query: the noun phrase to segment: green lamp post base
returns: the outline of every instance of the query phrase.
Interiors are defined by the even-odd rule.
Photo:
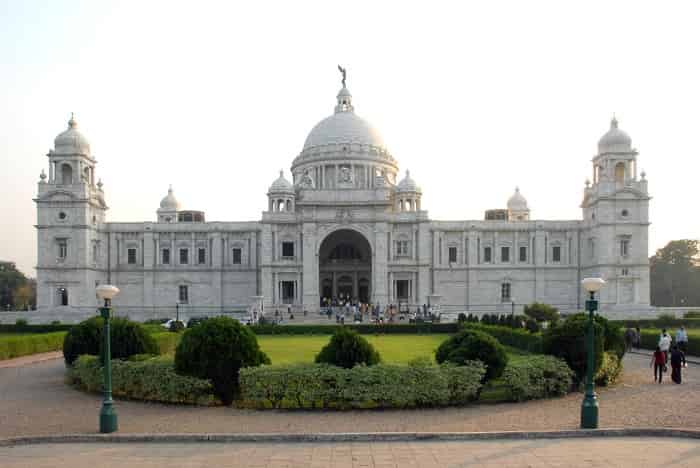
[[[99,419],[99,423],[100,433],[110,433],[118,431],[118,420],[117,415],[114,411],[111,403],[104,402],[100,412]]]
[[[598,429],[598,413],[599,407],[597,397],[594,392],[592,395],[586,395],[582,403],[581,410],[581,429]]]

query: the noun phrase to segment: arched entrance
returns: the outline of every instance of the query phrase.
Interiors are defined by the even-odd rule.
[[[341,301],[348,300],[369,303],[371,296],[371,269],[372,261],[371,246],[365,237],[358,232],[350,229],[342,229],[333,232],[326,237],[321,244],[319,252],[319,278],[321,301],[335,299]]]

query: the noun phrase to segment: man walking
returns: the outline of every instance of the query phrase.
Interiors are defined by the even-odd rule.
[[[660,337],[658,345],[660,349],[664,354],[665,358],[665,363],[667,364],[669,356],[669,352],[672,340],[666,329],[663,329]]]
[[[682,325],[676,332],[676,343],[678,346],[679,350],[685,354],[687,351],[687,345],[688,339],[687,332]]]

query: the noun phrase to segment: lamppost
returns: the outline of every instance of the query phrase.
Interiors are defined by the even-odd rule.
[[[103,284],[96,287],[96,292],[99,299],[104,300],[104,306],[100,308],[100,313],[104,323],[103,334],[104,348],[104,397],[99,418],[99,427],[101,433],[109,433],[117,431],[118,426],[117,415],[113,408],[111,373],[110,323],[111,303],[111,299],[119,293],[119,289],[113,285]]]
[[[516,300],[514,297],[511,297],[511,303],[512,307],[511,311],[511,315],[514,316],[514,311]]]
[[[586,309],[589,313],[588,329],[586,338],[587,344],[587,370],[585,390],[585,395],[582,403],[581,412],[581,429],[596,429],[598,426],[598,404],[597,397],[594,391],[593,373],[594,363],[594,313],[598,308],[598,302],[595,298],[595,294],[606,282],[600,278],[585,278],[582,281],[583,288],[589,293],[589,300],[586,301]]]

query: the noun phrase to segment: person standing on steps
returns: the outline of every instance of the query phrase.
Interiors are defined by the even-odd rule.
[[[662,383],[662,378],[665,365],[665,354],[658,345],[652,356],[650,367],[654,366],[653,367],[654,371],[654,381],[660,384]]]

